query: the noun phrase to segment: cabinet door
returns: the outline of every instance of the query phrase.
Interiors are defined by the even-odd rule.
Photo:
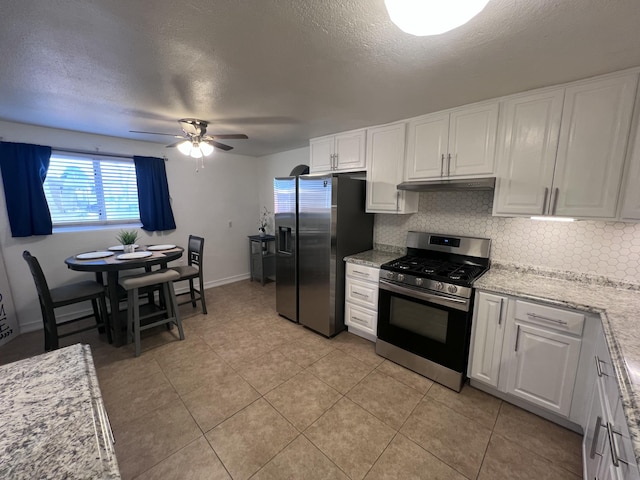
[[[621,215],[621,219],[632,220],[640,220],[640,188],[637,187],[640,185],[640,121],[638,124],[634,137],[630,138],[629,148],[631,151],[629,157],[630,164],[625,181],[625,191],[622,204]],[[637,104],[640,105],[640,97]]]
[[[553,201],[551,214],[563,216],[613,218],[616,214],[617,201],[620,187],[630,126],[638,75],[632,74],[574,86],[566,89],[563,114],[553,186]]]
[[[569,413],[580,353],[581,339],[516,321],[512,330],[512,337],[509,345],[511,349],[510,369],[506,388],[507,392],[560,415],[567,417]]]
[[[494,200],[494,214],[541,215],[547,210],[554,170],[563,104],[563,89],[520,97],[506,101],[503,106],[498,137],[498,177]]]
[[[337,155],[336,164],[336,170],[341,171],[353,171],[364,170],[366,165],[365,150],[365,130],[351,132],[340,134],[335,136],[335,154]]]
[[[414,180],[436,178],[446,175],[446,160],[448,145],[449,113],[431,115],[410,121],[408,125],[407,152],[405,162],[405,180]]]
[[[495,153],[495,145],[497,129],[499,104],[495,103],[480,105],[452,112],[450,118],[448,149],[450,157],[448,161],[448,175],[452,176],[463,175],[489,175],[494,173]]]
[[[470,357],[470,377],[497,388],[502,353],[507,299],[503,297],[479,291],[476,298],[476,309],[473,321],[474,333],[472,339],[472,353]]]
[[[323,172],[330,172],[333,168],[333,160],[332,156],[334,152],[334,137],[322,137],[324,138],[312,139],[310,142],[310,173]]]
[[[386,212],[399,213],[415,213],[417,209],[417,192],[397,191],[397,184],[402,182],[403,165],[405,150],[405,124],[401,123],[388,126],[374,128],[367,130],[367,145],[366,149],[367,167],[367,198],[366,211],[370,213]]]

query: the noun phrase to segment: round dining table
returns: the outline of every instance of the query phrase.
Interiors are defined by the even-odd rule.
[[[104,284],[103,273],[107,273],[107,290],[110,307],[110,328],[112,329],[114,346],[121,346],[124,342],[122,330],[127,321],[121,323],[118,293],[118,286],[119,272],[129,270],[143,268],[147,271],[157,265],[164,269],[169,262],[179,259],[183,255],[184,249],[179,246],[158,250],[153,250],[158,246],[148,245],[136,247],[135,252],[148,252],[152,254],[141,258],[124,259],[118,258],[124,252],[105,249],[103,256],[99,258],[85,258],[87,257],[98,256],[99,252],[87,252],[69,257],[65,261],[69,269],[84,272],[94,272],[99,283]]]

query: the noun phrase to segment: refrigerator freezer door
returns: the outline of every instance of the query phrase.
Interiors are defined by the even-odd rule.
[[[331,258],[333,233],[332,224],[332,175],[327,176],[305,177],[299,177],[299,244],[299,319],[300,323],[326,336],[334,334],[332,326],[335,321],[335,310],[331,296],[331,275],[332,265]]]
[[[296,177],[274,178],[274,201],[276,248],[276,309],[279,314],[295,322],[298,321],[297,255],[297,181]]]

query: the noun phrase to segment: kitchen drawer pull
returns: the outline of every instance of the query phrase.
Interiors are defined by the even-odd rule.
[[[502,313],[504,298],[500,298],[500,304],[498,322],[498,326],[500,326],[502,322]]]
[[[595,359],[597,375],[598,377],[607,376],[609,376],[603,372],[601,368],[601,363],[606,363],[601,360],[600,360],[598,356],[596,354]]]
[[[360,271],[354,269],[354,270],[351,271],[356,274],[361,275],[368,277],[370,276],[369,273]]]
[[[352,314],[351,319],[361,323],[362,324],[367,324],[369,323],[362,319],[360,319],[360,318],[353,315]]]
[[[516,337],[515,344],[515,352],[519,351],[518,350],[519,342],[520,329],[520,325],[517,325]]]
[[[370,298],[369,295],[366,295],[356,291],[352,291],[352,294],[368,300]]]
[[[443,154],[441,154],[441,176],[444,176],[444,169],[445,155]]]
[[[527,316],[528,316],[534,319],[549,321],[555,323],[567,326],[569,324],[565,321],[551,318],[532,313],[527,312]]]
[[[611,454],[611,460],[615,467],[619,467],[619,463],[622,463],[626,465],[630,465],[627,461],[619,457],[617,449],[615,442],[614,434],[621,435],[621,433],[614,430],[613,425],[608,421],[606,425]]]

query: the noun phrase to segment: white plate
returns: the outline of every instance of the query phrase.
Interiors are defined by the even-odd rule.
[[[109,247],[108,246],[108,250],[113,251],[122,251],[124,250],[124,246],[122,245],[117,245]],[[140,246],[136,244],[133,245],[134,248],[138,248]]]
[[[119,260],[123,260],[136,259],[145,258],[153,255],[153,253],[148,251],[140,251],[142,252],[137,252],[121,254],[116,257]]]
[[[162,245],[155,245],[149,246],[148,245],[147,250],[152,251],[157,251],[173,249],[177,246],[173,244],[164,244]]]
[[[77,259],[83,260],[92,259],[96,259],[108,257],[113,255],[113,252],[109,251],[98,251],[94,252],[90,252],[79,254],[74,257]]]

